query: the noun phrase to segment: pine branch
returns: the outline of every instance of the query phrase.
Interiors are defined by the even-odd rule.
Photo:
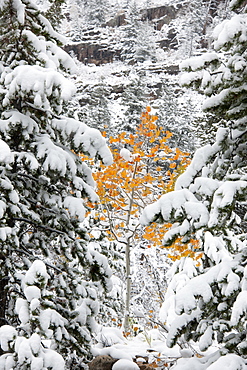
[[[51,116],[52,118],[61,119],[61,117],[46,109],[43,109],[38,107],[31,103],[26,101],[23,105],[22,103],[22,107],[26,107],[26,106],[30,107],[35,110],[43,113],[47,113],[46,114]]]
[[[33,254],[28,252],[25,248],[21,247],[21,249],[15,249],[16,252],[23,253],[27,255],[29,257],[35,260],[40,259],[38,256],[33,255]],[[46,261],[44,261],[42,260],[43,263],[49,267],[59,272],[60,273],[64,272],[63,271],[55,266],[53,265],[52,265]]]
[[[37,228],[44,229],[46,231],[54,232],[58,234],[66,236],[70,239],[74,241],[75,241],[75,239],[71,237],[67,234],[64,232],[50,227],[46,225],[45,226],[43,225],[38,224],[33,221],[26,218],[14,217],[13,216],[13,220],[23,222],[34,225]]]

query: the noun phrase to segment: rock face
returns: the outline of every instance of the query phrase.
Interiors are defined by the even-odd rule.
[[[141,12],[142,15],[141,18],[144,21],[148,19],[149,21],[153,21],[157,24],[156,25],[157,30],[160,30],[164,24],[168,24],[174,19],[175,19],[180,8],[180,7],[174,8],[176,7],[170,6],[161,6],[159,7],[155,7],[146,9]]]
[[[92,63],[96,65],[99,65],[113,62],[114,58],[118,57],[118,52],[114,50],[109,49],[109,46],[94,44],[88,42],[86,43],[81,42],[83,43],[78,42],[80,43],[69,44],[71,45],[66,45],[64,48],[66,52],[71,53],[71,52],[76,56],[79,61],[84,63],[85,64]]]
[[[87,30],[83,34],[81,41],[67,45],[63,48],[69,53],[72,52],[76,56],[78,60],[84,63],[99,65],[112,62],[116,60],[120,59],[120,51],[116,45],[114,35],[116,28],[126,25],[125,12],[121,11],[113,18],[108,21],[101,29],[102,30],[92,28]],[[186,4],[178,6],[166,5],[148,8],[140,11],[140,19],[143,21],[148,20],[155,24],[155,30],[160,31],[165,24],[169,25],[180,14],[187,11]],[[177,31],[171,27],[168,32],[165,38],[158,41],[160,48],[166,50],[177,48]],[[220,3],[226,0],[211,0],[208,12],[209,16],[208,21],[217,14],[217,9]],[[101,32],[104,28],[108,30],[108,37],[111,33],[113,37],[110,41],[106,42],[107,37],[101,37]],[[205,34],[208,24],[206,19],[203,31],[203,35]],[[207,41],[202,39],[202,47],[207,47]]]
[[[166,6],[161,6],[157,7],[154,7],[142,10],[141,13],[141,20],[143,20],[144,21],[148,19],[150,21],[155,21],[157,30],[160,30],[164,24],[169,24],[177,15],[178,11],[180,7]],[[125,16],[124,12],[122,12],[118,14],[113,18],[108,21],[106,25],[110,27],[119,27],[125,24]]]
[[[106,355],[100,355],[102,356],[98,356],[88,365],[89,369],[90,370],[111,370],[114,363],[118,360]]]
[[[106,24],[106,26],[111,27],[119,27],[125,24],[125,13],[123,12],[118,13],[114,18],[113,18],[109,20]]]
[[[86,64],[88,63],[98,65],[113,62],[114,59],[120,59],[120,50],[117,50],[110,45],[100,41],[100,32],[91,28],[83,35],[83,39],[79,42],[67,45],[64,48],[66,52],[71,53],[71,52],[76,56],[78,60]],[[155,22],[155,26],[157,30],[160,30],[164,24],[169,24],[177,15],[179,9],[172,6],[160,6],[142,10],[140,13],[140,18],[144,21],[148,19],[150,21]],[[114,28],[122,26],[125,24],[125,16],[124,12],[121,12],[112,19],[107,22],[105,26],[112,28],[114,34]],[[160,48],[174,47],[170,42],[169,44],[169,39],[174,39],[174,34],[172,33],[166,40],[160,43]]]
[[[152,370],[155,368],[152,366],[147,365],[149,364],[142,364],[144,365],[139,365],[140,370]]]
[[[101,356],[97,356],[92,362],[91,361],[88,365],[89,370],[112,370],[113,365],[118,361],[118,359],[114,359],[111,357],[107,355],[99,355]],[[147,357],[147,361],[144,363],[138,363],[137,361],[137,364],[140,370],[151,370],[154,368],[151,363],[150,365],[147,363],[148,359]]]

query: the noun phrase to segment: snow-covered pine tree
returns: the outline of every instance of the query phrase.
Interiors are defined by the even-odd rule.
[[[0,59],[0,133],[2,139],[0,149],[0,186],[1,192],[0,211],[0,295],[1,299],[0,312],[0,324],[12,327],[27,338],[38,330],[34,326],[30,332],[26,331],[15,309],[15,301],[23,295],[21,287],[25,274],[35,260],[43,261],[48,271],[49,277],[47,289],[53,293],[44,304],[43,309],[53,309],[64,323],[64,331],[56,335],[60,320],[50,321],[42,338],[50,339],[54,349],[66,358],[72,355],[87,356],[90,333],[94,326],[94,317],[97,312],[97,293],[94,287],[94,281],[100,281],[104,287],[109,286],[110,272],[105,258],[96,251],[87,249],[87,234],[81,226],[85,212],[83,197],[96,202],[97,197],[93,190],[94,183],[90,170],[76,153],[83,152],[100,157],[104,163],[111,163],[111,155],[101,134],[76,120],[62,115],[62,106],[71,96],[74,91],[74,86],[60,71],[73,71],[74,64],[69,56],[59,47],[63,40],[35,5],[30,0],[0,1],[0,38],[1,42]],[[17,350],[4,344],[4,339],[1,343],[2,354],[1,361],[5,361],[7,352]],[[17,369],[31,367],[31,360],[25,359],[25,364],[17,359]],[[39,324],[42,329],[48,324],[40,320]],[[37,271],[37,276],[42,276],[42,271]]]
[[[204,35],[204,30],[208,21],[209,21],[210,17],[208,12],[211,1],[197,0],[192,0],[188,2],[186,9],[186,14],[184,14],[178,26],[178,33],[177,35],[178,47],[182,57],[186,58],[190,57],[195,54],[197,50],[202,48]]]
[[[157,60],[156,52],[157,48],[157,45],[155,41],[155,32],[153,26],[149,24],[148,19],[145,23],[141,22],[141,27],[139,27],[138,37],[136,41],[135,51],[134,55],[134,59],[138,62],[142,63],[146,61],[153,62]]]
[[[181,148],[185,151],[192,153],[195,151],[197,137],[196,137],[191,123],[197,120],[202,114],[196,107],[199,105],[198,100],[199,94],[195,93],[194,98],[191,93],[187,94],[185,93],[185,89],[178,89],[178,80],[176,79],[171,80],[170,78],[163,77],[161,87],[157,93],[158,98],[156,99],[154,103],[158,108],[158,115],[161,126],[166,128],[168,131],[172,132],[172,136],[169,141],[171,146]]]
[[[94,84],[90,84],[78,94],[79,107],[78,111],[81,118],[83,122],[87,122],[90,127],[98,128],[101,132],[106,130],[107,126],[110,126],[111,122],[111,117],[109,109],[109,100],[110,90],[103,76],[99,76],[98,82]],[[79,81],[79,86],[81,84]]]
[[[149,89],[147,85],[145,72],[137,70],[133,67],[128,76],[129,82],[124,91],[122,97],[122,103],[125,107],[125,113],[123,121],[121,124],[122,129],[126,131],[135,132],[137,125],[139,124],[141,113],[145,107],[147,101],[149,96]]]
[[[85,18],[86,23],[90,25],[100,26],[104,24],[106,20],[105,16],[106,16],[107,12],[109,9],[110,4],[109,4],[108,0],[103,0],[99,2],[98,0],[83,0],[82,2],[84,6]]]
[[[64,10],[66,2],[65,0],[51,0],[53,1],[40,0],[39,3],[42,8],[43,6],[45,10],[43,12],[45,16],[52,25],[53,28],[56,29],[60,26],[61,23],[64,18],[64,14],[65,14]]]
[[[0,357],[0,368],[5,369],[15,368],[22,369],[41,369],[50,368],[54,370],[63,369],[65,364],[63,357],[55,351],[49,348],[42,342],[42,338],[51,337],[51,332],[58,340],[63,336],[70,337],[65,327],[67,320],[56,311],[52,302],[53,292],[48,290],[49,276],[47,272],[45,264],[40,260],[35,260],[27,271],[22,277],[22,296],[16,299],[15,309],[20,325],[17,327],[5,324],[0,327],[0,341],[2,350],[6,353]]]
[[[129,64],[134,64],[138,62],[142,63],[147,60],[152,61],[156,61],[156,52],[157,46],[155,42],[154,31],[154,27],[147,22],[149,21],[144,22],[140,20],[141,16],[136,1],[132,1],[126,13],[126,24],[123,28],[123,36],[121,44],[121,59]]]
[[[121,59],[129,63],[134,64],[135,62],[134,56],[135,52],[136,41],[138,36],[139,30],[140,25],[141,27],[140,16],[137,7],[137,5],[135,1],[131,1],[133,2],[129,6],[128,4],[128,9],[126,13],[126,24],[124,27],[124,35],[121,47]]]
[[[192,339],[201,352],[211,348],[210,353],[202,358],[195,357],[180,359],[173,370],[209,369],[213,370],[221,368],[245,369],[247,365],[246,319],[247,313],[247,267],[246,223],[242,218],[246,217],[246,203],[247,185],[246,168],[247,148],[246,144],[247,134],[246,130],[247,114],[246,86],[247,64],[247,21],[246,8],[242,8],[232,19],[226,20],[214,29],[214,51],[181,63],[183,68],[189,72],[182,77],[182,83],[196,86],[208,96],[204,104],[204,109],[215,114],[219,121],[223,120],[224,126],[218,129],[214,144],[209,144],[197,150],[191,164],[177,181],[175,191],[162,196],[158,202],[147,207],[141,220],[145,224],[157,219],[172,223],[172,227],[164,236],[165,246],[171,246],[176,239],[182,237],[185,243],[193,234],[199,239],[203,256],[200,263],[185,257],[176,261],[170,273],[170,281],[164,304],[161,311],[161,318],[169,327],[167,342],[172,347],[176,342],[187,343]]]

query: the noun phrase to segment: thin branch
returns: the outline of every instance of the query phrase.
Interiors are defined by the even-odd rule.
[[[70,239],[74,241],[75,241],[75,239],[69,236],[69,235],[62,231],[55,229],[52,228],[46,225],[45,226],[43,225],[38,224],[31,220],[25,218],[13,217],[13,221],[14,220],[22,222],[26,222],[26,223],[34,225],[36,228],[40,228],[45,230],[47,231],[54,232],[58,234],[66,236]]]
[[[130,200],[129,211],[128,211],[126,224],[129,225],[131,214],[132,207],[134,202],[134,187],[131,192],[131,196]],[[133,180],[134,180],[136,175],[138,162],[136,162],[135,165],[133,174],[132,179]]]
[[[15,289],[11,289],[10,291],[11,293],[15,293],[19,295],[20,296],[25,299],[27,297],[24,295],[25,294]]]
[[[128,237],[129,243],[130,241],[130,239],[133,238],[133,237],[136,233],[140,225],[140,223],[139,223],[135,226],[134,230],[128,229],[128,231],[132,233],[132,235]]]
[[[3,317],[0,317],[0,321],[3,321],[7,323],[5,324],[11,325],[9,320]]]
[[[128,195],[128,191],[127,193],[123,187],[122,189],[119,185],[120,190],[119,191],[121,190],[128,199],[131,200],[131,198],[129,194]]]
[[[146,207],[147,203],[145,201],[144,203],[143,196],[141,196],[141,195],[137,190],[136,193],[139,199],[142,201],[143,205],[138,204],[138,207],[142,209],[144,209]]]
[[[21,173],[15,173],[11,175],[15,175],[19,177],[24,177],[29,178],[29,179],[34,181],[37,182],[38,182],[39,179],[27,174]]]
[[[23,248],[21,246],[21,249],[15,249],[16,252],[23,253],[27,255],[29,257],[33,259],[39,259],[39,257],[34,255],[31,253],[27,251]],[[42,260],[43,263],[49,267],[59,272],[60,273],[64,272],[62,270],[47,262]]]
[[[111,217],[109,209],[106,203],[106,208],[108,217],[109,225],[110,230],[114,237],[117,242],[122,243],[127,245],[127,242],[121,241],[119,239],[116,233],[115,232],[114,227],[111,221]]]
[[[33,109],[38,111],[44,113],[51,115],[52,117],[57,119],[61,119],[61,117],[48,110],[40,108],[31,103],[26,101],[22,106],[22,107],[26,107],[27,106],[33,108]]]
[[[26,198],[28,202],[29,202],[33,204],[38,208],[42,208],[41,209],[49,211],[51,213],[57,214],[59,213],[51,209],[44,206],[35,200],[28,198]]]

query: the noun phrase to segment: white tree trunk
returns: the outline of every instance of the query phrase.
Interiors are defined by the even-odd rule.
[[[130,265],[130,246],[129,241],[126,245],[125,255],[126,271],[126,289],[125,306],[125,310],[123,327],[125,332],[127,332],[129,331],[130,323],[130,304],[131,288],[131,284]]]

